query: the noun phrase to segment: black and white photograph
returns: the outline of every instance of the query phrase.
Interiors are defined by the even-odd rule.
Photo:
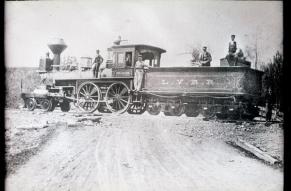
[[[6,165],[5,190],[10,191],[194,191],[282,191],[284,187],[284,131],[283,76],[283,1],[165,0],[94,0],[44,0],[40,1],[5,1],[4,24],[5,76],[5,106],[4,111],[5,133],[5,161]]]

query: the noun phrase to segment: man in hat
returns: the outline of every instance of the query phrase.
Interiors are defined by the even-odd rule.
[[[144,69],[148,67],[142,60],[142,55],[139,55],[138,58],[138,60],[135,65],[135,69],[134,82],[134,87],[135,91],[140,91],[141,89],[141,87],[143,79],[144,73]]]
[[[46,54],[45,65],[45,69],[46,71],[50,71],[54,68],[52,67],[53,61],[50,57],[50,53],[48,52]]]
[[[100,54],[100,51],[98,50],[96,50],[96,54],[92,67],[94,77],[98,78],[98,74],[101,63],[102,65],[103,60],[104,60]]]
[[[210,64],[212,60],[211,54],[207,51],[207,47],[205,46],[203,46],[203,51],[200,55],[199,57],[199,61],[201,64],[201,66],[210,66]]]
[[[237,57],[236,53],[237,49],[237,44],[235,40],[235,35],[231,35],[231,41],[229,42],[228,53],[226,57],[226,60],[227,58],[229,64],[232,65],[236,65],[237,63]]]
[[[235,35],[231,35],[231,41],[229,43],[229,47],[228,51],[230,55],[234,55],[236,53],[237,49],[237,44],[235,40]]]

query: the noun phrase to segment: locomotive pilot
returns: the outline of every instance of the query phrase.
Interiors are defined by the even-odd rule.
[[[141,87],[143,79],[144,73],[144,69],[148,68],[148,67],[142,60],[142,55],[139,55],[138,58],[138,60],[135,65],[135,69],[134,82],[134,91],[140,91],[141,89]]]
[[[96,50],[96,54],[92,67],[94,77],[98,78],[99,69],[101,64],[102,64],[103,60],[104,60],[100,54],[100,51],[98,50]]]
[[[210,66],[210,64],[212,60],[211,54],[207,51],[207,47],[205,46],[203,46],[203,51],[200,55],[199,57],[199,61],[201,64],[201,66]]]

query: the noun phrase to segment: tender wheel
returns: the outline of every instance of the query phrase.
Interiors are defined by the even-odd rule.
[[[248,105],[246,111],[243,113],[242,118],[248,120],[252,120],[257,116],[259,116],[259,108],[252,106],[253,105]]]
[[[149,114],[154,115],[158,115],[159,114],[161,110],[161,106],[154,103],[155,104],[151,104],[147,105],[146,110],[147,110]]]
[[[95,84],[91,82],[85,82],[79,86],[77,93],[77,104],[80,109],[87,112],[94,112],[98,107],[101,95],[101,92],[98,86]]]
[[[185,109],[185,105],[183,104],[178,104],[180,105],[176,105],[175,108],[170,110],[171,115],[174,116],[180,116],[184,113]]]
[[[70,102],[68,101],[64,101],[61,103],[60,104],[61,111],[66,112],[68,112],[70,109]]]
[[[231,120],[236,120],[240,119],[240,114],[238,110],[236,109],[237,110],[229,111],[227,118]]]
[[[129,93],[129,89],[127,85],[126,84],[122,82],[117,82],[119,83],[114,83],[110,85],[106,93],[105,99],[107,108],[113,113],[121,113],[125,112],[128,108],[131,100],[131,97]]]
[[[41,109],[46,112],[50,111],[52,107],[52,101],[49,99],[43,99],[41,102]]]
[[[199,115],[200,111],[199,107],[197,105],[191,104],[187,104],[185,108],[185,115],[188,117],[197,117]]]
[[[26,107],[27,107],[29,111],[33,111],[36,107],[36,100],[33,98],[28,98],[26,101]]]
[[[217,113],[216,115],[218,119],[227,119],[228,115],[228,110],[230,109],[226,106],[224,106],[223,108],[222,106],[220,113]]]
[[[214,107],[210,107],[208,108],[202,112],[203,116],[206,118],[211,118],[215,116],[216,112],[215,113],[215,108]]]
[[[142,96],[140,95],[141,96],[137,95],[134,95],[132,99],[133,100],[127,111],[130,114],[141,114],[145,112],[146,108],[146,103]]]

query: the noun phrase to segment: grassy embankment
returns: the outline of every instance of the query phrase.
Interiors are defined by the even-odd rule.
[[[34,90],[40,83],[41,80],[39,74],[36,72],[38,68],[26,68],[22,67],[24,68],[6,68],[6,103],[5,107],[8,108],[18,108],[22,101],[20,96],[21,92],[30,92]],[[22,83],[22,90],[21,87],[21,81]]]

